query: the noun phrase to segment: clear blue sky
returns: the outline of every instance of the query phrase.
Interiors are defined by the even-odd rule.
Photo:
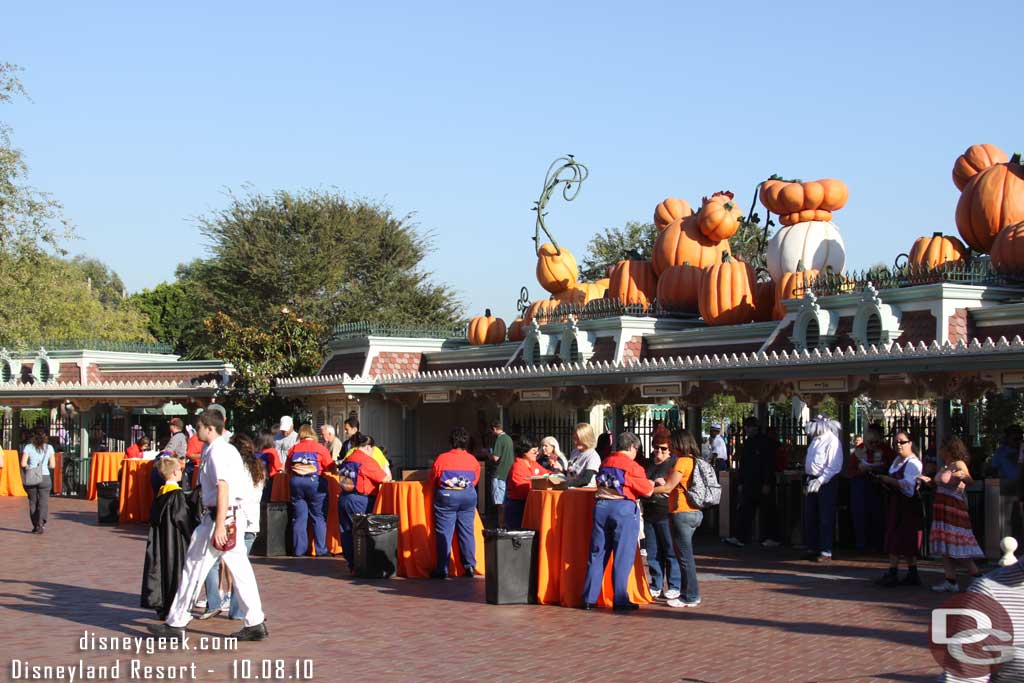
[[[814,2],[698,3],[472,3],[194,3],[19,3],[5,7],[0,28],[0,60],[20,64],[32,100],[0,109],[30,163],[32,184],[62,200],[81,237],[71,251],[97,256],[116,269],[132,291],[172,279],[175,265],[203,252],[193,218],[225,205],[224,191],[250,183],[259,191],[318,187],[385,201],[398,213],[415,212],[421,228],[435,232],[437,250],[426,264],[435,277],[456,287],[472,315],[487,307],[511,320],[520,285],[541,296],[534,274],[532,206],[550,161],[568,151],[589,167],[591,175],[575,203],[553,200],[548,221],[556,236],[579,257],[596,229],[649,218],[656,203],[670,194],[697,203],[702,195],[731,188],[746,210],[755,184],[773,172],[800,178],[839,177],[850,185],[850,203],[834,217],[846,240],[849,269],[890,261],[920,234],[954,231],[955,188],[949,176],[955,156],[973,142],[993,142],[1010,153],[1024,147],[1019,135],[1022,108],[1019,32],[1024,14],[1021,1],[845,3]]]

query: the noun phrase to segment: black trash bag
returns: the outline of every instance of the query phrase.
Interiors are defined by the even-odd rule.
[[[399,517],[395,515],[354,515],[352,519],[353,527],[354,566],[356,576],[362,578],[389,578],[395,575],[397,568],[397,549]]]

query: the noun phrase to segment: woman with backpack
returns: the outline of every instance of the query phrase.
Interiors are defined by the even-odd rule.
[[[686,430],[674,430],[671,435],[671,447],[677,458],[675,464],[667,477],[656,479],[654,493],[669,493],[669,516],[674,550],[682,573],[681,597],[668,600],[667,604],[672,607],[697,607],[701,601],[692,544],[693,534],[703,521],[703,514],[700,508],[693,505],[686,495],[687,489],[692,482],[697,461],[700,457],[700,450],[694,438]]]

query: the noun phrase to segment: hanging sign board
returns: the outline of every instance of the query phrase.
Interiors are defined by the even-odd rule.
[[[552,399],[552,390],[549,388],[545,389],[539,389],[519,390],[519,399],[522,401],[543,401]]]
[[[847,377],[838,377],[836,378],[810,379],[797,380],[797,393],[818,393],[845,392],[848,388]]]
[[[641,385],[641,396],[644,398],[655,398],[676,397],[682,395],[682,383],[662,383],[660,384],[645,384]]]
[[[450,391],[435,391],[433,392],[424,392],[422,395],[422,399],[424,404],[433,403],[449,403],[451,399]]]
[[[1024,371],[1002,372],[1002,385],[1005,387],[1024,387]]]

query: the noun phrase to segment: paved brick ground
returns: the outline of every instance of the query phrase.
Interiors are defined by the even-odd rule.
[[[129,680],[128,662],[133,658],[145,665],[198,665],[197,681],[233,681],[231,660],[250,658],[258,676],[262,659],[314,658],[314,681],[422,682],[617,681],[720,683],[742,682],[800,682],[933,681],[938,671],[925,645],[928,613],[942,598],[925,589],[880,590],[867,581],[881,569],[879,561],[839,562],[825,568],[798,561],[793,550],[727,549],[698,538],[704,604],[696,610],[674,610],[660,605],[625,615],[537,606],[492,606],[485,603],[483,580],[360,582],[341,577],[340,559],[255,559],[272,637],[267,643],[242,643],[240,651],[142,655],[78,651],[78,641],[86,630],[102,636],[143,636],[153,614],[137,606],[145,537],[142,527],[98,527],[93,502],[52,498],[49,529],[43,537],[29,534],[26,499],[0,498],[0,660],[9,679],[12,659],[30,660],[32,664],[122,663],[121,679]],[[227,635],[239,624],[219,617],[206,622],[193,621],[196,635]],[[929,571],[927,583],[939,577]]]

